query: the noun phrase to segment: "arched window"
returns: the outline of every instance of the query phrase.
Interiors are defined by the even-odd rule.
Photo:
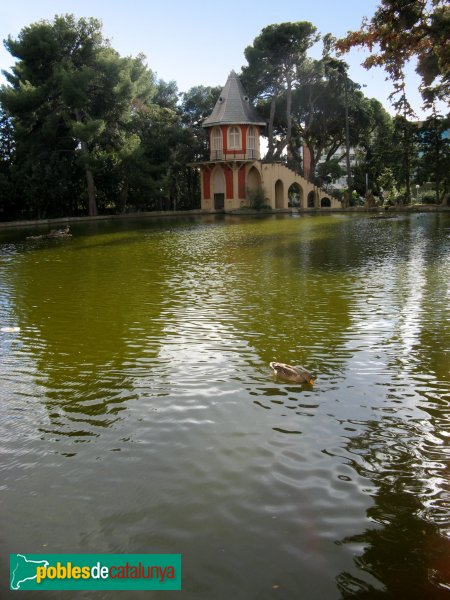
[[[249,156],[249,157],[254,158],[256,157],[257,143],[257,132],[255,127],[251,126],[248,128],[247,139],[247,148]]]
[[[228,145],[229,149],[240,149],[241,147],[241,135],[240,128],[236,126],[233,126],[228,128]]]
[[[220,127],[216,127],[213,129],[212,140],[212,149],[213,159],[222,159],[222,133]]]

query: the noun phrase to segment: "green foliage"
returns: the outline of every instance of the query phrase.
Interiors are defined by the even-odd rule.
[[[7,164],[13,160],[15,147],[14,132],[14,127],[10,115],[6,113],[0,104],[0,164]]]
[[[326,56],[321,61],[310,61],[304,64],[304,84],[298,91],[294,99],[294,129],[309,149],[312,163],[310,173],[311,180],[315,182],[315,167],[320,158],[325,158],[326,165],[339,153],[341,158],[346,157],[346,106],[348,110],[349,132],[349,147],[360,147],[369,136],[373,123],[373,108],[370,101],[363,96],[358,85],[346,77],[346,64]],[[335,175],[339,174],[334,166]]]
[[[265,29],[245,51],[249,65],[243,69],[244,84],[259,99],[258,109],[269,122],[268,133],[269,138],[267,160],[283,158],[282,152],[287,148],[287,164],[297,172],[302,172],[301,149],[304,144],[308,147],[311,158],[310,179],[315,183],[329,182],[341,175],[335,163],[330,163],[338,152],[345,158],[346,124],[346,106],[348,107],[350,140],[350,146],[355,147],[362,145],[369,139],[375,127],[378,107],[363,96],[358,85],[347,78],[347,64],[330,56],[333,39],[330,35],[324,36],[324,51],[322,60],[314,60],[307,57],[306,52],[312,41],[316,41],[315,29],[308,23],[299,23],[297,28],[284,30],[284,26],[273,26]],[[291,32],[290,40],[297,39],[296,51],[286,52],[287,44],[275,44],[272,38],[279,33],[278,27],[282,28],[281,33]],[[325,163],[316,174],[316,166],[323,157]],[[288,55],[285,61],[288,66],[279,66],[283,62],[284,52]]]
[[[362,151],[362,158],[358,165],[354,168],[354,187],[362,196],[365,192],[366,184],[366,173],[370,187],[376,195],[380,195],[380,176],[384,170],[395,162],[399,160],[400,150],[394,143],[393,138],[393,122],[392,118],[385,110],[379,101],[372,99],[369,100],[371,107],[371,121],[369,129],[366,134],[361,137],[359,145]]]
[[[403,116],[395,116],[393,123],[393,137],[392,135],[393,150],[396,154],[391,164],[396,178],[400,186],[404,187],[405,191],[401,198],[405,204],[411,203],[411,187],[412,173],[416,170],[419,158],[418,147],[418,130],[417,125],[404,118]]]
[[[441,202],[450,189],[450,141],[449,137],[450,123],[450,117],[442,118],[435,114],[421,124],[418,134],[418,143],[420,154],[420,159],[417,167],[416,178],[419,184],[422,184],[430,181],[434,183],[436,191],[436,202]]]
[[[429,191],[424,193],[423,193],[420,198],[420,202],[424,204],[435,204],[439,202],[437,198],[436,192]]]
[[[172,154],[177,146],[177,135],[185,138],[177,108],[178,92],[175,82],[157,81],[146,65],[144,56],[121,58],[103,37],[100,22],[94,19],[76,19],[73,15],[57,16],[53,22],[42,21],[24,28],[16,41],[9,37],[5,46],[18,60],[7,77],[8,85],[1,88],[0,99],[13,118],[16,150],[14,161],[16,179],[20,184],[25,212],[29,216],[56,216],[60,214],[72,214],[88,208],[90,215],[98,211],[126,210],[128,205],[151,208],[170,200],[166,182]]]
[[[384,204],[388,205],[392,205],[397,203],[400,196],[400,192],[398,188],[398,183],[396,179],[392,169],[387,166],[380,175],[379,181],[380,189],[382,193]]]
[[[365,199],[360,196],[356,190],[352,190],[350,201],[350,206],[363,206],[365,203]]]
[[[345,175],[345,170],[341,167],[338,159],[334,158],[319,164],[317,171],[318,176],[320,180],[324,183],[330,183],[335,180],[336,180]]]
[[[166,82],[163,80],[159,80],[156,85],[156,91],[152,101],[163,108],[168,108],[172,110],[176,110],[178,101],[178,89],[177,85],[175,81]]]
[[[12,167],[15,153],[14,128],[10,116],[4,111],[0,104],[0,220],[9,218],[14,214],[15,204],[15,187]]]
[[[448,103],[450,95],[450,52],[448,43],[450,32],[450,7],[447,0],[382,0],[371,20],[365,19],[359,31],[349,32],[345,38],[338,41],[338,47],[343,53],[356,46],[369,48],[370,54],[363,64],[367,68],[383,66],[394,85],[394,94],[403,97],[402,103],[406,102],[404,82],[404,66],[413,58],[417,59],[417,71],[422,79],[421,92],[427,107],[431,108],[434,102],[439,99]]]
[[[222,88],[197,86],[180,95],[175,82],[158,80],[146,64],[145,56],[121,57],[103,37],[101,23],[95,19],[77,19],[71,14],[25,26],[16,39],[8,38],[4,45],[16,59],[0,91],[0,218],[68,216],[88,213],[199,207],[200,177],[188,164],[209,159],[208,139],[202,123],[211,112]],[[382,186],[388,201],[398,202],[402,194],[405,202],[411,198],[410,182],[414,176],[418,182],[434,181],[439,199],[449,193],[449,141],[443,133],[449,122],[435,118],[417,131],[404,117],[393,120],[376,100],[365,99],[357,84],[347,77],[347,64],[330,56],[334,41],[331,35],[323,36],[324,50],[321,61],[307,58],[307,50],[319,39],[314,26],[307,22],[275,24],[264,28],[245,51],[248,64],[243,70],[243,82],[248,92],[258,100],[258,109],[268,122],[268,159],[283,160],[297,172],[301,172],[301,146],[308,146],[312,159],[311,180],[327,184],[343,175],[339,162],[345,155],[347,107],[351,147],[359,149],[353,169],[353,186],[359,198],[365,194],[366,174],[376,195]],[[258,210],[266,205],[262,189],[247,195],[252,206]],[[445,25],[446,13],[441,11],[440,27]],[[430,73],[435,69],[434,57],[427,67]]]
[[[243,76],[244,84],[251,94],[270,103],[270,108],[268,122],[268,148],[267,159],[280,159],[282,151],[287,147],[289,152],[292,134],[292,96],[294,87],[299,83],[298,73],[300,65],[306,60],[306,51],[320,38],[316,33],[316,29],[310,22],[297,22],[270,25],[264,28],[254,41],[252,46],[248,46],[244,52],[249,66],[243,68]],[[276,141],[274,126],[277,103],[282,97],[283,101],[286,130],[284,139]]]
[[[271,209],[270,205],[267,204],[265,198],[265,193],[263,188],[260,187],[252,190],[247,190],[247,200],[248,198],[250,208],[257,211]]]
[[[213,87],[200,85],[192,88],[182,95],[182,106],[181,104],[183,122],[191,127],[200,127],[205,119],[211,114],[221,90],[220,86]]]
[[[221,87],[199,86],[195,86],[182,95],[181,112],[181,117],[183,125],[191,131],[191,161],[195,161],[208,160],[209,156],[208,137],[208,133],[202,126],[203,121],[210,115],[221,91]]]
[[[37,183],[35,175],[42,158],[42,179],[38,188],[50,189],[57,186],[55,176],[62,176],[66,179],[66,167],[76,155],[82,156],[85,170],[89,169],[89,150],[86,145],[102,127],[98,126],[99,115],[94,115],[94,124],[90,116],[91,91],[97,81],[96,70],[100,49],[105,46],[101,34],[100,23],[94,19],[76,21],[72,14],[55,18],[53,24],[43,21],[24,28],[16,41],[9,37],[4,46],[18,59],[7,78],[10,85],[2,87],[0,99],[12,116],[16,128],[17,168],[21,171],[26,192],[26,182]],[[36,213],[41,214],[41,196],[36,193]],[[75,123],[84,135],[77,139],[74,129]],[[95,197],[90,199],[90,209],[96,212]],[[51,173],[44,167],[49,164],[54,165]],[[72,154],[68,160],[67,153]]]

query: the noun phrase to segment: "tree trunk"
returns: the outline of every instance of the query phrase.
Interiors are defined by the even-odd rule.
[[[98,214],[96,201],[95,186],[93,174],[91,169],[89,165],[89,151],[86,142],[80,140],[80,144],[83,157],[84,161],[88,195],[88,212],[89,216],[95,216]],[[81,115],[77,108],[74,112],[77,122],[82,123]]]
[[[120,192],[120,201],[119,210],[121,213],[125,213],[128,199],[129,181],[128,175],[129,174],[125,173],[122,188]]]
[[[350,144],[349,123],[348,90],[348,80],[346,72],[345,74],[344,86],[345,110],[345,130],[346,160],[347,182],[347,186],[348,190],[344,198],[344,208],[348,208],[350,205],[352,194],[352,190],[353,186],[351,169],[350,156]]]
[[[440,202],[441,164],[441,135],[436,122],[437,118],[436,115],[435,106],[433,106],[434,125],[436,130],[436,139],[435,137],[436,153],[435,160],[436,168],[435,166],[436,172],[435,176],[436,184],[436,204],[439,204]]]
[[[288,160],[292,158],[291,147],[291,143],[290,145],[292,134],[292,84],[290,78],[288,78],[287,83],[286,109],[286,117],[287,127],[286,138],[287,156]]]
[[[286,123],[287,121],[286,135],[284,140],[280,140],[277,144],[275,153],[274,158],[277,160],[281,160],[282,154],[285,148],[287,149],[287,157],[289,162],[292,157],[291,145],[292,131],[292,83],[290,77],[287,80],[286,107]]]
[[[404,128],[404,149],[405,185],[406,191],[404,204],[411,204],[411,180],[410,182],[411,174],[411,133],[410,129],[408,125],[407,116],[408,116],[407,109],[408,107],[405,101],[404,108],[403,116],[404,120],[403,122]],[[405,95],[405,89],[403,83],[403,92]]]
[[[272,160],[274,155],[274,147],[273,128],[276,106],[276,96],[274,95],[271,100],[270,109],[269,121],[268,126],[268,150],[266,158],[268,160]]]
[[[85,167],[87,185],[88,195],[88,212],[89,216],[95,216],[98,214],[96,200],[94,179],[93,174],[88,164],[86,164]],[[87,155],[87,148],[86,153]]]
[[[318,156],[315,152],[315,147],[311,146],[308,144],[307,146],[309,150],[310,156],[310,168],[308,176],[308,180],[312,183],[315,184],[315,177],[316,177],[315,173],[317,164]]]

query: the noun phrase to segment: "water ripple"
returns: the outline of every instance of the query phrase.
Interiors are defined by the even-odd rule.
[[[450,532],[448,490],[449,345],[450,252],[446,214],[388,220],[328,215],[315,218],[218,219],[78,226],[69,244],[26,245],[20,240],[0,244],[0,325],[21,327],[14,335],[0,334],[0,460],[4,547],[29,549],[31,539],[53,551],[92,552],[182,552],[186,558],[184,594],[189,598],[242,596],[264,598],[278,589],[288,597],[335,598],[337,593],[370,597],[414,597],[417,588],[428,598],[444,581],[441,556]],[[274,379],[268,364],[272,359],[308,367],[317,379],[313,388]],[[391,573],[405,573],[400,592]]]

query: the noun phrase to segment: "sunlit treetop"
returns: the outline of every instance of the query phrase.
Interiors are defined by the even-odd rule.
[[[363,66],[368,69],[375,66],[383,66],[394,85],[393,97],[400,94],[400,100],[393,104],[399,107],[405,100],[404,69],[407,62],[413,59],[417,60],[416,70],[422,80],[420,88],[426,108],[430,108],[437,99],[449,103],[450,81],[450,6],[446,0],[383,0],[371,19],[364,19],[360,30],[348,32],[346,37],[337,41],[336,46],[340,52],[348,52],[352,47],[361,46],[370,50],[370,56],[363,62]]]

